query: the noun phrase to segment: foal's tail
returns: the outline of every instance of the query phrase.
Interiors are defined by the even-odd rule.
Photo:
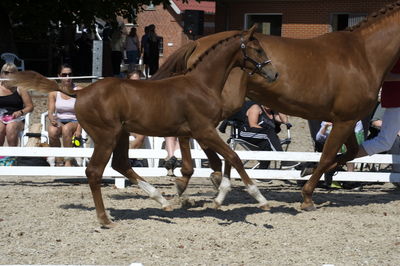
[[[29,90],[33,89],[34,90],[46,92],[60,91],[75,98],[77,92],[72,89],[63,88],[59,86],[57,82],[53,80],[50,80],[38,73],[33,71],[23,71],[21,72],[15,72],[8,76],[12,80],[6,81],[7,85],[14,87],[18,87],[20,89]]]

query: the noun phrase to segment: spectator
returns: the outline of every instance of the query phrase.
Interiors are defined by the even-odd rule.
[[[176,150],[180,149],[179,142],[177,137],[165,137],[165,148],[167,152],[167,157],[165,160],[164,166],[168,171],[168,176],[174,176],[173,172],[175,168],[179,166],[179,164],[178,160],[174,155]]]
[[[143,56],[143,62],[145,74],[145,77],[148,78],[149,74],[149,46],[148,42],[149,32],[149,26],[146,26],[144,29],[144,34],[141,39],[141,53]]]
[[[400,66],[400,60],[398,60],[396,64],[386,78],[383,84],[381,94],[381,105],[385,110],[382,116],[382,123],[380,131],[377,136],[364,142],[359,146],[359,150],[356,158],[383,152],[389,150],[393,145],[397,137],[397,135],[400,130]]]
[[[6,139],[8,146],[18,146],[18,139],[19,133],[23,130],[24,126],[24,115],[28,113],[33,111],[33,105],[32,100],[30,96],[27,91],[23,90],[19,90],[18,88],[8,86],[5,81],[0,81],[0,108],[5,112],[1,115],[0,130],[0,145],[3,146]],[[8,74],[13,73],[18,71],[15,65],[11,63],[5,63],[1,69],[0,78],[7,78]]]
[[[112,31],[111,38],[111,46],[112,52],[111,56],[113,75],[119,77],[120,75],[121,65],[123,57],[124,35],[124,30],[125,28],[123,24],[118,24],[118,26],[115,26]]]
[[[148,58],[149,74],[150,76],[155,74],[159,67],[159,55],[160,37],[156,34],[155,30],[155,26],[156,25],[153,24],[149,25],[149,31],[147,43],[148,43]]]
[[[239,122],[239,137],[248,142],[258,146],[261,150],[270,151],[283,151],[281,143],[277,134],[278,129],[277,124],[281,123],[288,124],[288,120],[286,115],[274,112],[265,106],[261,106],[252,101],[246,101],[240,110],[229,119]],[[288,169],[296,166],[300,163],[289,161],[283,161],[281,165],[283,169]],[[266,169],[269,167],[270,161],[261,161],[258,169]]]
[[[136,28],[132,27],[125,41],[125,46],[127,58],[127,62],[129,65],[132,64],[138,64],[139,62],[139,50],[140,52],[139,42],[136,31]]]
[[[382,119],[386,108],[382,108],[381,104],[379,104],[375,111],[372,119],[371,120],[371,127],[375,128],[376,129],[378,134],[382,126]],[[392,146],[388,152],[390,154],[400,154],[400,130],[397,134],[396,138]],[[400,164],[393,164],[392,168],[394,173],[395,172],[400,172]]]
[[[321,127],[316,136],[316,142],[318,142],[323,146],[330,133],[332,128],[332,123],[330,122],[324,121],[321,123]],[[356,123],[354,131],[355,133],[358,144],[361,144],[364,140],[364,132],[362,122],[361,120]],[[328,180],[325,180],[325,184],[329,187],[334,188],[342,188],[342,183],[335,181],[332,182],[332,177],[335,171],[331,171],[324,177]],[[347,168],[347,171],[351,172],[354,171],[354,163],[348,163],[346,164]],[[343,145],[341,149],[341,153],[345,153],[346,149],[345,145]]]
[[[75,42],[76,47],[78,51],[79,64],[77,64],[78,70],[78,75],[89,75],[91,74],[92,64],[92,42],[93,42],[90,38],[88,32],[87,34],[87,29],[83,29],[81,35]]]
[[[81,137],[82,129],[77,120],[75,113],[74,107],[76,99],[58,91],[48,93],[48,116],[50,123],[48,127],[49,141],[51,147],[61,147],[60,137],[62,137],[62,141],[63,147],[72,147],[72,137]],[[71,67],[67,64],[63,64],[60,68],[59,77],[69,77],[73,76]],[[62,79],[60,86],[72,88],[75,90],[82,89],[73,83],[71,79]],[[64,158],[64,166],[72,166],[72,158]]]

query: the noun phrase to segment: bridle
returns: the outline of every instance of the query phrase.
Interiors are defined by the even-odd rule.
[[[246,45],[244,42],[244,40],[242,36],[241,38],[241,43],[240,47],[242,51],[244,59],[242,69],[242,70],[246,71],[245,70],[244,66],[247,60],[248,61],[252,64],[255,66],[254,67],[253,71],[249,72],[245,71],[250,75],[252,75],[256,73],[261,74],[262,68],[266,65],[270,64],[271,62],[271,60],[270,59],[266,60],[263,62],[258,62],[252,58],[247,55],[246,50]]]

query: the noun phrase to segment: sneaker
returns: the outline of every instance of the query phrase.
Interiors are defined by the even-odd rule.
[[[343,188],[341,184],[339,183],[341,182],[336,181],[332,181],[331,186],[330,184],[330,188],[339,189]]]
[[[303,177],[308,176],[306,175],[310,175],[314,172],[315,166],[316,168],[317,163],[311,162],[300,163],[296,168],[297,170],[301,170],[300,176]]]
[[[176,168],[177,162],[177,158],[174,156],[172,156],[172,157],[165,161],[164,166],[167,170],[173,169]]]
[[[300,162],[288,161],[285,161],[281,162],[281,168],[284,169],[289,169],[294,168],[299,165],[300,165]]]

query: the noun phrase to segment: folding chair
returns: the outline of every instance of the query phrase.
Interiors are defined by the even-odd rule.
[[[45,138],[47,143],[49,143],[49,135],[47,130],[48,122],[47,124],[48,111],[41,113],[41,126],[42,124],[41,133],[42,138]],[[88,136],[85,130],[82,129],[82,138],[84,139],[88,139]],[[87,166],[86,165],[86,161],[83,157],[81,163],[77,161],[79,165]],[[50,158],[49,156],[49,160],[50,166],[54,166],[55,161],[54,163],[53,159],[55,158]],[[89,147],[88,141],[85,141],[81,147]]]
[[[25,67],[24,60],[19,58],[18,56],[12,53],[5,53],[1,54],[0,58],[6,62],[7,63],[14,63],[19,71],[24,71],[25,69]]]

